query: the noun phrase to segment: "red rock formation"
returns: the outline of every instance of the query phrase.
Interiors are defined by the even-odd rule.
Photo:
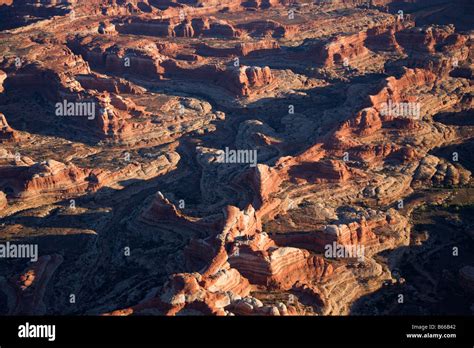
[[[460,34],[455,32],[454,26],[449,25],[447,26],[430,26],[418,27],[400,31],[397,35],[397,39],[403,49],[410,57],[407,61],[413,66],[429,70],[439,76],[443,76],[449,74],[453,68],[455,68],[468,58],[469,54],[468,41],[468,36]]]
[[[255,53],[263,51],[268,52],[274,52],[280,49],[280,45],[276,41],[262,40],[264,41],[252,42],[247,42],[241,43],[236,46],[237,55],[242,56],[246,56],[250,54],[255,52]]]
[[[356,155],[361,158],[367,158],[371,156],[378,156],[373,152],[383,153],[387,155],[398,148],[379,147],[374,149],[366,148],[360,148],[358,142],[354,141],[356,135],[358,137],[370,136],[377,132],[382,128],[384,124],[390,125],[400,131],[404,129],[409,130],[418,128],[417,121],[413,118],[418,118],[422,115],[401,115],[402,119],[398,119],[398,115],[386,114],[389,107],[390,103],[417,103],[416,98],[412,96],[410,91],[419,86],[429,86],[433,84],[436,78],[435,74],[429,71],[422,69],[405,69],[404,74],[398,79],[391,77],[387,78],[377,94],[369,96],[369,106],[358,112],[354,118],[349,119],[340,125],[337,131],[329,136],[325,146],[328,149],[343,151],[350,149],[355,149]]]
[[[201,36],[208,37],[238,37],[242,35],[241,30],[237,29],[230,23],[224,20],[218,20],[212,17],[196,18],[187,18],[182,20],[179,18],[175,18],[160,19],[132,18],[124,22],[117,25],[116,29],[121,33],[127,34],[144,35],[163,37],[197,37]]]
[[[110,93],[119,94],[119,93],[128,94],[143,94],[145,90],[142,88],[132,84],[128,81],[119,78],[115,79],[111,79],[110,77],[101,76],[96,74],[92,74],[90,75],[80,75],[76,77],[76,78],[84,89],[93,89],[102,92],[106,91]]]
[[[258,236],[251,241],[248,245],[244,244],[238,246],[239,254],[230,257],[229,262],[232,267],[236,269],[254,284],[259,284],[284,289],[289,289],[299,280],[304,282],[311,281],[317,281],[332,274],[332,267],[325,262],[322,258],[313,256],[308,251],[300,249],[287,247],[278,248],[274,246],[273,242],[266,241],[264,237]]]
[[[222,218],[220,221],[207,224],[207,228],[214,232],[209,238],[202,240],[193,239],[185,250],[185,255],[189,265],[197,264],[203,262],[209,265],[220,264],[223,256],[222,243],[226,241],[230,242],[240,237],[250,237],[262,231],[261,222],[253,207],[250,204],[246,209],[242,211],[233,206],[228,206],[224,209]],[[215,269],[217,266],[210,266],[209,269]],[[194,227],[197,227],[195,222]]]
[[[261,88],[274,82],[274,77],[269,67],[250,67],[246,66],[226,68],[221,66],[213,65],[202,65],[196,68],[190,67],[172,60],[168,60],[163,64],[167,70],[167,74],[181,76],[185,76],[189,79],[203,80],[205,81],[211,79],[218,84],[238,96],[250,96],[255,94]]]
[[[342,65],[351,66],[358,60],[362,59],[367,56],[369,52],[368,48],[375,51],[394,51],[398,52],[402,50],[396,38],[397,33],[413,26],[415,23],[407,18],[403,21],[398,20],[396,16],[390,20],[386,20],[381,23],[373,24],[367,29],[356,34],[341,36],[337,36],[329,39],[317,40],[307,39],[303,45],[313,61],[326,67],[332,67],[336,65]]]
[[[359,112],[354,118],[349,120],[340,127],[340,132],[345,133],[346,130],[348,136],[352,135],[365,136],[370,135],[374,133],[379,130],[382,126],[382,122],[379,113],[373,108],[366,108]]]
[[[8,187],[12,193],[12,198],[24,200],[36,199],[40,196],[57,195],[61,195],[84,192],[89,186],[88,178],[90,170],[81,169],[71,164],[68,165],[52,160],[40,163],[37,163],[30,167],[18,166],[0,168],[2,187]]]
[[[332,269],[323,259],[313,256],[305,250],[287,246],[278,247],[267,235],[260,233],[242,235],[247,237],[247,241],[237,241],[238,234],[225,226],[220,242],[231,244],[229,264],[252,283],[289,290],[298,281],[306,282],[323,279],[331,274]],[[299,178],[311,183],[346,183],[352,175],[351,171],[344,162],[322,159],[327,154],[323,147],[332,148],[326,144],[317,144],[297,156],[281,159],[274,169],[259,164],[249,175],[255,195],[256,216],[264,216],[273,210],[272,214],[279,209],[274,205],[281,201],[272,197],[272,193],[277,191],[283,181]],[[374,135],[381,130],[384,122],[393,122],[394,117],[381,117],[375,105],[377,101],[388,100],[389,96],[395,100],[410,100],[407,94],[413,86],[424,86],[433,83],[434,77],[432,73],[422,70],[407,70],[400,79],[389,78],[380,92],[369,99],[372,106],[361,111],[353,118],[342,124],[335,134],[340,137],[357,137]],[[385,228],[395,223],[392,218],[385,216],[368,220],[362,219],[345,224],[328,225],[322,230],[312,235],[289,235],[275,236],[278,245],[298,244],[319,252],[328,244],[333,242],[344,245],[376,245],[379,241],[375,231]],[[203,273],[206,277],[217,272],[224,265],[227,258],[222,245],[218,243],[213,248],[212,244],[194,241],[190,247],[193,257],[207,255],[213,251],[219,250],[214,258],[208,260],[209,269]],[[398,156],[405,161],[413,160],[416,155],[409,149],[387,146],[373,147],[358,153],[369,161],[371,150],[376,158],[383,159],[391,154]],[[245,302],[237,301],[229,306],[239,313],[254,313]],[[238,226],[238,222],[233,222],[231,226]],[[410,128],[411,123],[407,121],[406,126]],[[351,146],[349,141],[346,146]]]
[[[107,21],[105,21],[99,23],[98,31],[100,34],[111,35],[116,35],[117,33],[115,26],[115,25]]]
[[[270,194],[277,190],[282,181],[282,177],[280,177],[278,171],[266,165],[262,164],[258,164],[254,169],[251,169],[250,178],[249,180],[255,193],[254,206],[258,209],[262,208],[264,204],[269,202]]]
[[[396,34],[400,31],[406,28],[412,27],[415,23],[407,20],[403,21],[396,20],[394,23],[382,25],[378,25],[371,28],[367,30],[367,37],[365,43],[370,49],[374,50],[395,51],[400,52],[401,48],[396,38]]]
[[[217,267],[215,260],[204,274],[195,273],[189,274],[185,273],[172,275],[170,279],[164,286],[159,296],[141,303],[131,308],[112,312],[111,315],[129,315],[133,313],[139,313],[143,311],[158,310],[160,314],[171,315],[184,314],[188,311],[195,311],[204,314],[223,315],[227,314],[224,308],[230,304],[234,297],[248,296],[251,288],[248,280],[241,276],[237,270],[229,267],[226,257],[221,259]],[[224,256],[225,251],[221,251],[220,255]]]
[[[375,226],[380,225],[387,225],[387,220],[379,220],[373,219],[370,223],[365,220],[366,219],[362,219],[358,222],[352,222],[347,225],[344,224],[340,225],[328,225],[323,232],[334,238],[335,236],[337,244],[346,245],[352,245],[369,244],[375,240],[376,236],[372,230]]]
[[[322,226],[321,228],[315,227],[314,231],[302,232],[295,232],[284,234],[275,233],[272,237],[278,246],[287,247],[295,247],[310,250],[319,253],[324,253],[326,246],[335,243],[338,245],[352,245],[350,246],[362,245],[366,246],[375,245],[379,242],[378,233],[378,229],[382,230],[390,225],[395,223],[394,219],[384,214],[381,214],[368,220],[365,218],[360,218],[356,221],[351,222],[347,224],[331,225]]]
[[[437,27],[428,26],[424,27],[410,28],[399,32],[396,36],[400,45],[405,51],[409,51],[412,53],[428,53],[432,54],[438,51],[453,52],[463,47],[466,43],[467,37],[457,33],[456,34],[453,26],[441,26]]]
[[[161,53],[161,49],[169,54],[173,54],[177,52],[170,52],[168,47],[159,48],[156,44],[149,40],[142,40],[133,44],[127,43],[122,47],[115,45],[100,36],[91,41],[89,37],[84,39],[76,38],[70,42],[70,46],[84,57],[93,67],[97,67],[113,73],[124,74],[131,74],[150,79],[168,77],[172,76],[177,77],[183,76],[189,79],[216,81],[220,85],[239,96],[250,96],[258,89],[271,83],[275,79],[269,67],[251,67],[243,66],[236,68],[227,68],[213,64],[192,64],[165,56]],[[239,47],[240,52],[250,48]]]
[[[293,167],[290,171],[290,175],[298,181],[299,178],[313,183],[341,182],[342,183],[347,181],[351,176],[350,172],[346,164],[342,162],[333,160],[324,161],[303,163],[302,163]]]
[[[246,209],[242,211],[235,207],[231,206],[226,206],[224,213],[223,233],[230,242],[238,236],[249,236],[253,235],[259,231],[261,231],[261,223],[259,218],[256,214],[255,210],[250,204]]]
[[[43,300],[48,284],[57,268],[60,266],[63,261],[63,257],[60,255],[47,255],[39,257],[38,261],[29,267],[18,277],[12,280],[12,287],[14,287],[16,294],[16,298],[15,303],[10,303],[10,314],[17,315],[41,315],[47,312]]]
[[[374,164],[383,161],[389,157],[394,152],[398,151],[398,147],[395,145],[388,143],[389,144],[371,145],[373,144],[367,145],[362,145],[351,148],[351,155],[355,160],[359,160],[368,163]]]
[[[165,286],[159,300],[169,306],[165,314],[170,315],[175,315],[182,311],[189,309],[195,309],[204,314],[225,315],[224,308],[230,304],[231,300],[228,293],[232,293],[236,296],[247,296],[250,290],[248,281],[244,278],[234,269],[223,269],[211,276],[201,276],[198,274],[175,274]]]
[[[129,308],[110,313],[114,315],[144,314],[273,315],[345,313],[356,299],[378,289],[390,266],[383,258],[372,257],[381,251],[408,245],[409,219],[387,207],[419,185],[462,185],[470,182],[471,174],[459,165],[425,155],[435,147],[462,142],[465,130],[430,119],[432,115],[450,107],[469,110],[469,79],[443,74],[453,70],[455,57],[468,69],[469,39],[446,25],[412,29],[415,23],[407,17],[402,21],[384,8],[391,0],[372,0],[368,11],[363,0],[300,2],[269,0],[98,0],[65,2],[16,0],[16,10],[27,22],[57,16],[52,20],[28,28],[0,33],[6,52],[0,59],[0,87],[8,116],[19,98],[27,107],[14,112],[16,124],[24,120],[32,134],[18,145],[29,156],[65,156],[79,166],[52,161],[38,162],[6,152],[0,168],[0,208],[7,216],[6,233],[21,235],[22,221],[31,221],[31,215],[45,220],[37,229],[40,233],[62,217],[49,202],[112,188],[90,195],[87,206],[75,211],[79,220],[90,220],[84,212],[100,207],[114,212],[98,222],[84,222],[84,229],[99,226],[104,237],[96,241],[115,251],[125,232],[134,232],[142,239],[163,239],[157,250],[167,263],[144,301]],[[249,169],[220,165],[204,158],[222,145],[258,150],[260,163]],[[26,272],[17,284],[27,296],[15,313],[41,313],[41,292],[28,302],[53,260],[44,258],[41,265]],[[62,101],[94,102],[94,119],[53,118],[50,106]],[[354,260],[331,259],[323,254],[327,244],[366,246],[368,263],[349,266]],[[428,112],[421,120],[384,114],[383,105],[389,102],[424,102]],[[114,290],[114,296],[130,285],[128,301],[132,301],[149,283],[134,287],[136,274],[131,278],[117,280],[117,289],[94,277],[90,282],[91,291]],[[104,265],[121,269],[125,261],[106,252],[76,272],[88,276]],[[414,0],[404,4],[421,20],[441,11],[426,0]],[[222,112],[213,112],[209,103],[178,96],[193,93],[232,114],[227,120]],[[0,116],[0,140],[16,139],[16,134]],[[116,169],[120,151],[133,151],[133,162]],[[173,192],[169,199],[160,193],[148,198],[150,188],[157,185]],[[133,255],[134,263],[152,268],[146,252]],[[120,303],[92,302],[96,311],[120,307]],[[285,101],[294,103],[297,112],[282,116]],[[186,198],[186,210],[172,203],[177,196]],[[44,126],[31,122],[36,119],[36,110],[44,116]],[[108,239],[108,228],[125,227]],[[289,6],[295,6],[296,18],[287,18]],[[167,282],[163,285],[161,274],[175,272]],[[233,57],[254,66],[234,65]],[[381,75],[396,74],[375,86]],[[155,247],[155,243],[139,243],[140,247]],[[12,1],[0,0],[0,5],[11,5]],[[273,68],[258,67],[264,62]],[[402,72],[401,66],[413,67]]]
[[[402,102],[408,99],[407,92],[417,86],[431,85],[435,80],[437,76],[428,70],[420,69],[405,69],[403,76],[399,79],[392,77],[386,78],[386,87],[382,88],[378,94],[369,97],[372,104],[379,112],[382,110],[384,104],[391,100],[394,102]]]
[[[238,25],[238,29],[248,32],[252,36],[259,37],[270,36],[274,38],[291,38],[298,33],[299,29],[297,25],[286,24],[282,24],[276,21],[272,20],[260,20],[258,21],[253,21]]]
[[[327,67],[331,67],[337,64],[342,64],[346,62],[348,64],[353,60],[360,58],[368,54],[368,49],[363,45],[367,37],[367,33],[363,32],[352,36],[338,37],[334,38],[327,42],[325,41],[320,41],[313,44],[309,44],[309,53],[315,62],[315,63],[323,65]]]
[[[229,48],[216,47],[212,47],[205,43],[200,45],[197,52],[201,55],[210,56],[219,56],[217,57],[233,56],[244,57],[250,55],[274,53],[280,50],[280,46],[277,41],[267,40],[260,40],[262,41],[250,42],[245,42],[237,44],[235,47]]]
[[[190,218],[179,212],[177,208],[167,199],[166,199],[162,193],[158,191],[155,196],[154,200],[150,206],[141,216],[141,220],[150,223],[154,223],[164,221],[171,221],[175,223],[184,223],[182,224],[192,223],[194,219]]]
[[[0,115],[0,143],[7,142],[17,141],[19,138],[19,134],[8,125],[6,118],[1,112]]]
[[[7,78],[7,74],[4,71],[0,70],[0,92],[1,94],[4,90],[3,84],[6,78]]]
[[[274,78],[272,73],[269,67],[252,67],[242,66],[242,67],[230,70],[226,70],[225,75],[229,78],[227,88],[234,92],[240,96],[249,96],[253,93],[256,88],[262,87],[271,83]]]
[[[7,198],[4,192],[0,191],[0,209],[6,208],[8,203]]]
[[[82,186],[86,184],[86,180],[88,171],[80,169],[73,165],[68,165],[52,160],[36,164],[27,170],[27,180],[24,187],[24,195],[30,195],[47,194],[48,191],[53,190],[67,190],[71,188],[74,190],[81,189],[77,186]]]
[[[469,183],[472,173],[459,165],[453,164],[443,159],[430,155],[422,159],[414,175],[414,185],[429,185],[433,184],[438,185],[465,185]]]
[[[197,300],[204,303],[207,312],[220,313],[216,308],[224,307],[220,302],[227,300],[226,306],[230,304],[229,300],[222,297],[219,292],[233,289],[234,293],[240,294],[248,287],[246,281],[238,280],[241,273],[253,283],[270,285],[290,289],[296,281],[303,279],[311,280],[320,279],[331,274],[332,270],[331,266],[326,264],[321,258],[312,256],[306,251],[294,248],[278,248],[266,234],[260,232],[259,220],[251,206],[245,212],[233,207],[228,207],[224,215],[225,219],[221,232],[207,243],[196,241],[189,246],[187,252],[188,258],[205,257],[205,262],[208,266],[199,276],[188,274],[178,276],[163,290],[170,295],[161,296],[161,301],[173,306],[167,313],[174,314],[196,304]],[[229,257],[223,245],[234,241]],[[237,241],[237,237],[246,237],[249,243]],[[208,258],[210,254],[216,255],[212,258]],[[243,290],[235,292],[236,287]]]

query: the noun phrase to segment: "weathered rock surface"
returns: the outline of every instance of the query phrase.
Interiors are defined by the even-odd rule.
[[[6,115],[4,115],[0,113],[0,143],[3,142],[13,142],[18,140],[19,136],[17,132],[10,127],[5,116]]]
[[[13,269],[0,265],[3,314],[210,315],[346,315],[367,307],[379,309],[369,301],[385,291],[396,291],[386,284],[410,282],[410,276],[401,281],[394,271],[404,260],[411,263],[419,250],[438,255],[436,239],[421,237],[413,223],[418,205],[434,211],[449,201],[461,216],[472,201],[472,79],[473,73],[472,24],[467,20],[472,6],[467,0],[361,1],[246,1],[234,0],[164,1],[148,0],[32,1],[0,0],[0,49],[0,195],[0,240],[35,238],[41,246],[39,261],[25,269],[19,260],[12,261]],[[460,256],[447,277],[455,286],[472,291],[472,273]],[[427,293],[443,296],[433,274],[417,270],[433,288]],[[464,215],[439,227],[446,229],[470,226]],[[65,306],[71,292],[82,295],[76,306]],[[449,231],[453,238],[438,245],[468,244]],[[396,313],[395,304],[386,306],[387,313]],[[394,12],[402,4],[405,14]]]
[[[62,255],[46,255],[41,257],[20,275],[11,279],[8,284],[3,284],[4,288],[2,287],[4,291],[8,292],[12,291],[13,293],[8,304],[9,315],[44,315],[47,311],[44,299],[48,284],[56,271],[63,261]]]

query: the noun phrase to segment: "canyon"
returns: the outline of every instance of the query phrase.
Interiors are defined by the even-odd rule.
[[[342,1],[142,0],[0,1],[0,241],[37,244],[40,256],[37,262],[0,259],[0,315],[208,315],[231,316],[444,314],[434,303],[457,302],[456,314],[473,314],[473,262],[468,256],[473,250],[473,93],[474,49],[473,4],[467,0],[346,0]],[[219,155],[226,150],[256,151],[257,165],[219,160]],[[58,112],[57,104],[90,106],[93,117]],[[326,254],[329,245],[360,250],[358,257]],[[418,304],[402,305],[396,301],[401,293],[417,299]]]

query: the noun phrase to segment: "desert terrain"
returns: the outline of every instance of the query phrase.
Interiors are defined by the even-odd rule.
[[[471,315],[474,311],[474,189],[472,175],[474,168],[473,72],[474,68],[474,3],[469,0],[69,0],[0,0],[0,245],[37,245],[37,261],[0,253],[0,315],[388,315],[451,314]]]

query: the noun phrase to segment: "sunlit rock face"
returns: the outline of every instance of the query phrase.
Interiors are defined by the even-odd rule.
[[[33,240],[38,249],[38,261],[15,257],[8,266],[0,265],[0,314],[12,315],[264,315],[447,314],[451,300],[469,309],[473,283],[472,264],[462,256],[450,260],[455,245],[462,249],[462,255],[472,255],[472,181],[473,161],[472,84],[473,70],[472,21],[473,5],[467,0],[354,1],[200,0],[146,0],[32,1],[0,0],[0,242]],[[397,296],[399,287],[421,302],[418,306],[403,307],[385,302]],[[71,295],[80,296],[81,301],[69,306]],[[441,289],[453,289],[454,298],[448,298]]]

